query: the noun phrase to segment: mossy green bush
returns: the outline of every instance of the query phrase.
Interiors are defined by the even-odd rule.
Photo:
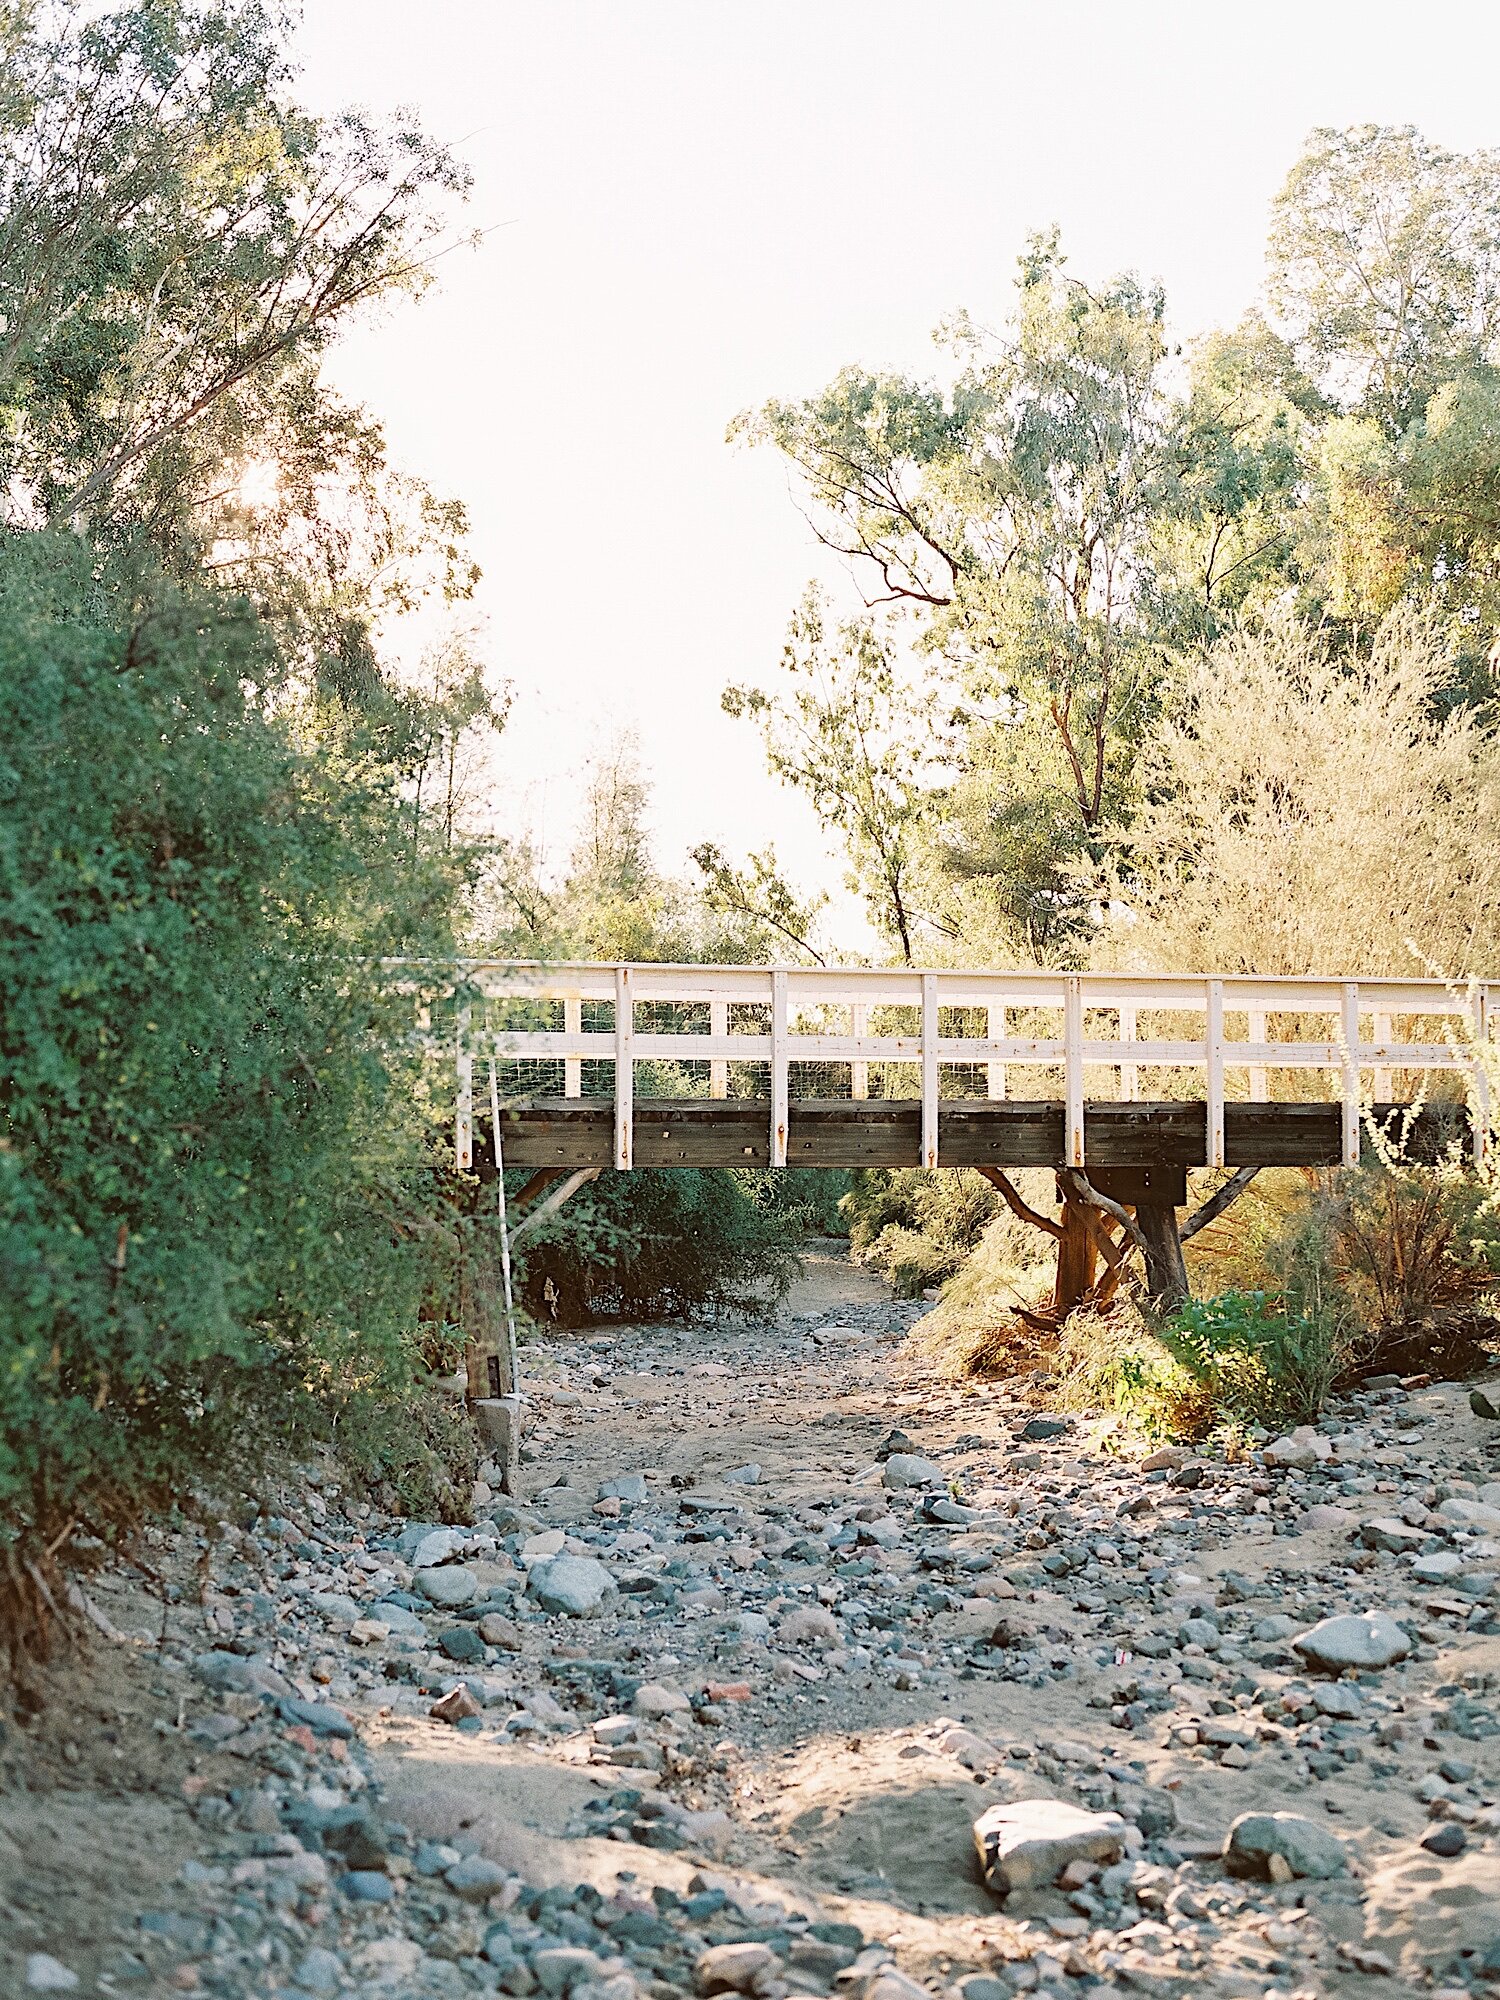
[[[1351,1331],[1337,1310],[1260,1291],[1232,1290],[1210,1299],[1190,1301],[1163,1318],[1124,1298],[1105,1314],[1082,1312],[1069,1316],[1056,1356],[1063,1400],[1076,1406],[1103,1408],[1153,1438],[1195,1442],[1214,1434],[1237,1438],[1257,1429],[1278,1432],[1316,1419],[1331,1388],[1350,1362]]]

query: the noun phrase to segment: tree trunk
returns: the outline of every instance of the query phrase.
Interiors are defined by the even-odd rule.
[[[1060,1322],[1081,1303],[1093,1283],[1096,1265],[1096,1251],[1093,1233],[1089,1226],[1085,1205],[1069,1190],[1065,1190],[1058,1247],[1057,1277],[1053,1305]]]
[[[1183,1303],[1190,1295],[1175,1207],[1166,1202],[1139,1200],[1135,1210],[1136,1223],[1145,1241],[1145,1258],[1148,1293],[1157,1304],[1169,1310]]]

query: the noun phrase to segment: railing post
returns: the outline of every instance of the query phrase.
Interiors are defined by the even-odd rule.
[[[939,1093],[937,977],[933,972],[921,974],[921,1078],[922,1100],[922,1161],[927,1168],[937,1168],[939,1148]]]
[[[617,1169],[629,1169],[633,1163],[633,999],[628,965],[618,965],[615,969],[615,1023],[614,1163]]]
[[[1380,1065],[1375,1068],[1372,1089],[1373,1097],[1376,1102],[1391,1102],[1394,1091],[1394,1074],[1392,1068],[1386,1065]],[[1394,1023],[1391,1013],[1377,1013],[1374,1017],[1374,1033],[1376,1044],[1383,1049],[1394,1042]]]
[[[851,1099],[859,1101],[869,1099],[869,1065],[867,1059],[855,1058],[851,1063]],[[869,1021],[869,1007],[866,1003],[854,1002],[851,1006],[851,1034],[857,1041],[868,1035]]]
[[[770,1165],[783,1168],[787,1162],[788,1118],[787,1007],[787,973],[778,967],[772,973]]]
[[[1207,1158],[1209,1167],[1225,1166],[1224,1105],[1224,999],[1222,980],[1210,979],[1207,983],[1206,1006]]]
[[[582,1098],[582,1064],[580,1056],[565,1057],[564,1066],[565,1073],[564,1094],[569,1099]],[[579,997],[564,998],[564,1032],[570,1036],[582,1034],[582,1003]]]
[[[1475,1164],[1480,1168],[1486,1164],[1489,1149],[1491,1106],[1489,1077],[1483,1061],[1490,1048],[1490,1011],[1488,988],[1480,984],[1475,990],[1473,1030],[1477,1048],[1472,1078],[1471,1111]]]
[[[728,1099],[728,1058],[716,1057],[710,1059],[710,1098],[720,1100]],[[728,1018],[728,1002],[723,1000],[710,1000],[710,1034],[712,1038],[721,1039],[727,1037],[729,1029]]]
[[[1077,974],[1065,977],[1064,998],[1065,1090],[1065,1139],[1067,1160],[1072,1167],[1082,1169],[1085,1164],[1083,1028],[1083,1007],[1081,981]]]
[[[472,1008],[465,1002],[456,1011],[456,1083],[455,1158],[457,1169],[467,1173],[472,1167],[473,1083],[473,1059],[469,1041]]]
[[[1268,1102],[1269,1079],[1267,1066],[1262,1063],[1251,1063],[1248,1073],[1248,1084],[1250,1100],[1256,1103]],[[1247,1029],[1249,1042],[1264,1045],[1267,1039],[1267,1015],[1264,1007],[1250,1006],[1247,1013]]]
[[[1342,1048],[1341,1081],[1343,1160],[1346,1167],[1359,1164],[1361,1137],[1359,1087],[1359,1053],[1360,1047],[1358,985],[1347,981],[1342,987],[1341,1032]]]
[[[1122,1060],[1118,1067],[1122,1101],[1137,1102],[1138,1090],[1138,1067],[1134,1062]],[[1137,1013],[1135,1007],[1122,1005],[1118,1008],[1118,1030],[1121,1043],[1134,1043],[1137,1039]]]
[[[1004,1101],[1007,1095],[1007,1071],[1004,1062],[992,1061],[986,1064],[987,1096],[989,1101]],[[990,1005],[986,1011],[986,1037],[992,1041],[1005,1039],[1007,1035],[1007,1008],[1003,1005]]]

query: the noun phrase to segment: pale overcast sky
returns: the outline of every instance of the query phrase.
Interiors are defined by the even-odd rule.
[[[1007,312],[1015,257],[1028,229],[1060,223],[1073,270],[1087,278],[1129,267],[1164,282],[1179,335],[1237,318],[1257,292],[1268,203],[1313,125],[1409,121],[1454,149],[1500,144],[1500,10],[1493,0],[1266,0],[1256,7],[1155,0],[601,0],[305,0],[303,93],[314,108],[417,106],[429,130],[459,147],[476,174],[470,223],[510,225],[444,263],[440,289],[346,342],[334,375],[385,419],[397,458],[470,506],[490,659],[518,690],[500,819],[537,821],[555,853],[565,848],[586,756],[618,727],[635,728],[655,787],[654,829],[667,866],[703,837],[740,852],[771,837],[800,876],[833,888],[841,871],[806,808],[766,777],[757,737],[719,712],[723,684],[771,676],[793,601],[820,562],[775,459],[725,445],[727,420],[767,397],[812,392],[849,361],[926,372],[933,324],[958,306],[991,323]]]

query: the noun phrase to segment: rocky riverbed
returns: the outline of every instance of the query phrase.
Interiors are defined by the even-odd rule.
[[[530,1349],[524,1497],[478,1488],[469,1529],[384,1517],[315,1470],[234,1513],[216,1537],[154,1537],[139,1568],[100,1578],[93,1601],[115,1632],[0,1741],[0,1991],[451,2000],[487,1992],[591,2000],[669,2000],[683,1992],[889,2000],[1136,1993],[1269,2000],[1367,1994],[1500,1995],[1500,1429],[1471,1412],[1464,1386],[1370,1381],[1321,1422],[1231,1464],[1177,1450],[1128,1454],[1103,1424],[1043,1412],[1031,1382],[958,1390],[926,1376],[902,1348],[915,1312],[827,1255],[781,1314],[748,1328],[616,1330]]]

